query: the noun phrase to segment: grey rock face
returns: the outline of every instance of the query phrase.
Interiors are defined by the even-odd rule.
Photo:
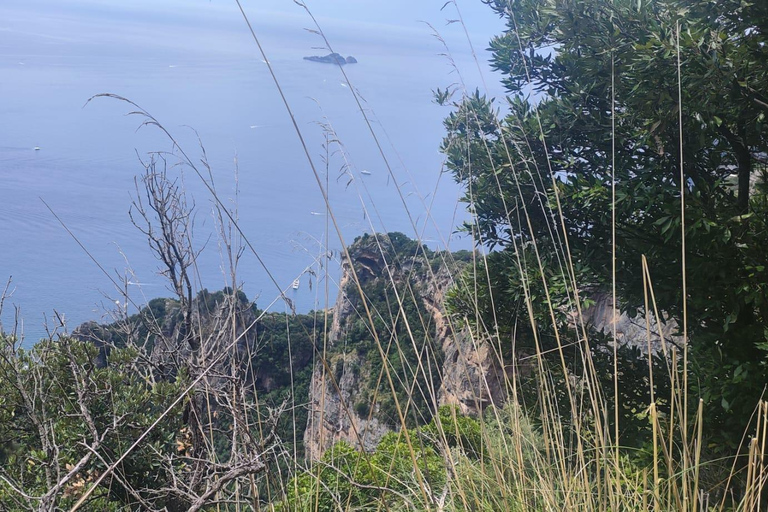
[[[350,250],[361,284],[375,284],[377,280],[391,278],[397,281],[407,279],[420,298],[424,326],[428,325],[435,346],[443,350],[443,367],[429,369],[438,374],[439,386],[435,389],[437,405],[456,405],[465,414],[479,414],[489,404],[500,405],[505,400],[504,369],[495,356],[496,351],[486,343],[474,340],[460,327],[452,325],[444,310],[443,304],[446,292],[452,284],[456,270],[451,271],[444,265],[440,265],[433,273],[424,271],[426,265],[417,258],[387,268],[384,259],[373,245],[355,245]],[[337,441],[345,441],[359,448],[372,451],[384,435],[395,428],[377,418],[380,402],[370,407],[370,390],[366,390],[366,355],[351,349],[342,354],[337,352],[328,358],[327,367],[318,362],[313,372],[309,393],[309,411],[307,427],[304,434],[304,443],[307,459],[316,460]],[[333,323],[328,338],[330,345],[337,345],[343,342],[350,327],[360,314],[344,292],[352,281],[351,264],[346,260],[343,265],[340,293],[333,311]]]
[[[323,366],[318,364],[314,369],[309,391],[309,404],[310,412],[304,436],[305,455],[308,460],[315,460],[321,457],[323,453],[337,442],[344,440],[355,446],[368,451],[373,450],[384,435],[392,429],[374,416],[360,415],[353,405],[360,399],[361,383],[360,375],[351,368],[362,363],[353,355],[345,355],[331,361],[331,365],[343,368],[335,385]]]
[[[645,317],[640,312],[634,317],[618,311],[615,318],[616,338],[618,345],[636,347],[643,353],[648,353],[649,349],[653,353],[662,352],[662,339],[667,343],[671,342],[679,344],[683,342],[676,334],[679,328],[677,322],[666,317],[664,312],[659,312],[663,318],[663,322],[658,322],[652,312],[648,316],[648,325]],[[607,292],[598,292],[591,295],[595,303],[583,312],[584,322],[590,328],[607,335],[612,335],[614,322],[613,307],[613,302],[611,294]]]

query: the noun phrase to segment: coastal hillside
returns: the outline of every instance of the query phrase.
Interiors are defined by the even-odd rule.
[[[45,116],[10,115],[0,159],[10,170],[4,180],[2,269],[51,267],[33,277],[45,285],[39,296],[68,308],[98,288],[106,302],[104,321],[81,323],[57,308],[42,327],[46,334],[27,339],[13,279],[0,292],[0,511],[262,512],[761,512],[768,505],[768,3],[739,0],[520,0],[448,1],[439,10],[446,24],[425,23],[430,45],[391,20],[414,17],[429,2],[334,0],[317,17],[303,1],[283,2],[300,13],[258,11],[262,3],[185,3],[182,13],[148,0],[105,7],[49,0],[45,17],[19,0],[6,0],[10,45],[0,44],[0,69],[16,83],[4,97],[47,102],[67,79],[90,77],[87,62],[140,63],[137,80],[119,84],[135,94],[171,79],[155,109],[197,89],[185,109],[227,122],[237,137],[220,133],[209,153],[204,144],[215,127],[175,129],[183,119],[152,112],[136,99],[106,92],[86,101],[121,107],[156,145],[139,155],[139,175],[110,169],[121,162],[103,145],[120,134],[70,144],[83,124],[72,117],[49,144],[17,138],[45,133]],[[34,185],[52,191],[44,210],[110,286],[105,293],[92,276],[82,280],[23,191]],[[135,57],[120,60],[121,41],[99,46],[124,18],[138,26]],[[482,58],[472,37],[476,8],[498,23]],[[180,37],[161,47],[162,27],[194,28],[199,56]],[[148,258],[115,241],[123,232],[112,214],[120,212]],[[294,43],[282,29],[300,20],[315,44]],[[104,190],[123,187],[110,178],[120,175],[132,187],[125,208]],[[63,147],[104,149],[79,156],[82,166],[65,158]],[[241,87],[205,88],[234,72]],[[333,33],[361,59],[335,53]],[[426,63],[438,51],[450,79]],[[224,141],[245,147],[244,155],[220,152]],[[477,82],[463,74],[465,59],[484,77]],[[308,93],[314,118],[294,106]],[[121,255],[118,265],[102,258],[104,245]],[[468,47],[463,56],[452,53],[457,34]]]

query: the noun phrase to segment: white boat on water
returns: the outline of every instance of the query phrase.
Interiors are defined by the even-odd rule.
[[[300,283],[300,282],[299,278],[298,278],[294,280],[292,284],[292,288],[295,290],[299,289]]]

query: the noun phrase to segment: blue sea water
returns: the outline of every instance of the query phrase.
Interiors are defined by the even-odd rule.
[[[316,261],[329,249],[338,253],[342,243],[333,228],[327,233],[326,206],[285,106],[234,2],[213,1],[101,2],[94,0],[3,0],[0,11],[0,282],[13,277],[2,315],[4,330],[22,329],[28,342],[41,338],[64,318],[68,331],[87,320],[110,321],[116,314],[136,312],[123,296],[126,289],[134,305],[171,294],[142,233],[131,222],[128,212],[137,195],[136,183],[150,152],[166,152],[170,170],[195,206],[194,241],[198,251],[196,287],[214,290],[231,284],[227,261],[221,250],[211,196],[191,168],[178,164],[178,151],[158,128],[144,125],[130,104],[109,98],[87,99],[102,92],[128,97],[160,121],[197,165],[206,158],[220,197],[236,212],[241,228],[264,264],[245,250],[237,268],[237,284],[263,308],[273,303],[283,287],[301,312],[322,307],[335,299],[338,266],[329,266],[329,299]],[[346,244],[365,231],[399,231],[428,240],[431,247],[469,248],[470,242],[453,233],[465,215],[458,188],[441,169],[442,120],[450,110],[432,103],[432,89],[462,82],[472,90],[484,86],[460,24],[444,22],[453,15],[431,0],[410,9],[411,2],[317,2],[313,9],[337,52],[354,55],[360,63],[345,67],[348,81],[336,66],[307,62],[302,56],[329,53],[317,35],[303,29],[312,22],[293,1],[243,2],[287,98],[327,192]],[[478,52],[501,27],[480,2],[466,2],[466,24]],[[357,90],[392,170],[391,176],[350,91]],[[326,166],[323,123],[331,125],[345,152],[335,143]],[[429,20],[449,45],[450,58],[430,27],[417,19]],[[480,67],[487,83],[497,83],[480,54]],[[300,289],[289,287],[301,275]],[[279,299],[271,308],[286,310]]]

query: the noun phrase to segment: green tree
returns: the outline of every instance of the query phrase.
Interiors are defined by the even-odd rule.
[[[505,32],[491,41],[492,66],[502,74],[509,97],[503,117],[490,101],[478,94],[464,99],[446,121],[448,133],[443,147],[455,179],[466,187],[480,242],[502,250],[491,255],[489,265],[495,266],[484,308],[489,316],[491,301],[512,312],[519,310],[523,283],[528,283],[534,299],[541,299],[547,282],[554,302],[566,297],[573,279],[587,292],[591,289],[610,289],[612,262],[612,226],[616,233],[616,267],[621,306],[631,313],[644,306],[642,256],[648,260],[659,305],[682,323],[682,284],[681,187],[685,192],[685,225],[688,325],[695,375],[693,387],[705,401],[708,425],[717,440],[737,443],[768,379],[766,320],[768,316],[768,243],[765,168],[768,140],[764,121],[768,105],[768,7],[764,2],[676,0],[486,0],[508,23]],[[501,329],[511,330],[510,315],[496,315]],[[612,213],[612,183],[616,183],[615,224]],[[565,244],[567,238],[574,267],[567,266]]]
[[[173,382],[154,381],[151,374],[142,370],[140,354],[132,348],[112,349],[108,366],[97,365],[99,349],[91,343],[64,338],[59,341],[42,341],[28,351],[20,350],[13,339],[0,336],[0,502],[1,510],[57,510],[70,507],[105,469],[148,429],[158,416],[183,389],[186,380],[182,374]],[[173,501],[165,486],[170,485],[167,463],[185,442],[179,404],[124,461],[111,477],[104,480],[88,503],[95,510],[116,510],[125,506],[134,507],[141,503],[170,507]]]
[[[413,454],[402,432],[390,432],[383,437],[372,453],[360,452],[344,441],[337,443],[307,469],[288,482],[286,499],[278,505],[278,510],[316,510],[326,512],[338,510],[434,510],[434,503],[424,504],[424,496],[433,501],[445,500],[449,484],[449,458],[478,460],[485,451],[480,420],[464,416],[449,407],[442,407],[427,425],[407,431],[412,441]],[[414,459],[419,468],[420,478],[414,470]]]

